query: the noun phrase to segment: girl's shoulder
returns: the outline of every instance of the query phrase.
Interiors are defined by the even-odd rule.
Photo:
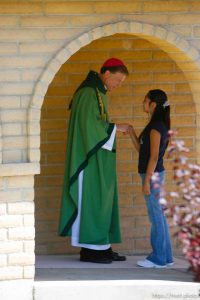
[[[165,134],[168,131],[166,125],[161,121],[155,121],[149,124],[150,126],[150,130],[153,129],[154,129],[160,132],[161,133]]]
[[[166,124],[165,126],[164,122],[157,120],[158,121],[154,121],[152,122],[152,126],[156,126],[165,127],[166,129]]]

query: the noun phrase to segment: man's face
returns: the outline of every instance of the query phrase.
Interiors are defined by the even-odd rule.
[[[126,79],[126,75],[120,72],[112,73],[111,72],[107,70],[103,75],[102,77],[104,85],[105,85],[108,91],[111,91],[116,88],[120,86],[121,86],[122,82]]]

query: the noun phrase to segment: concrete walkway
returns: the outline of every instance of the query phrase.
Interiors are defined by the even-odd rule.
[[[114,262],[111,264],[100,264],[80,262],[78,256],[53,256],[38,256],[36,259],[36,272],[34,286],[34,300],[64,300],[68,299],[73,300],[147,300],[163,299],[167,300],[183,300],[200,299],[200,283],[193,283],[193,274],[187,271],[188,267],[188,263],[184,259],[179,257],[175,258],[175,264],[171,267],[164,269],[147,269],[141,268],[136,265],[137,260],[145,258],[142,256],[128,256],[126,262]]]
[[[81,262],[79,260],[79,256],[75,255],[69,256],[60,255],[56,256],[48,255],[50,256],[36,256],[36,270],[35,281],[65,281],[108,280],[156,280],[189,282],[193,282],[193,274],[187,270],[189,265],[183,258],[175,258],[175,262],[174,265],[165,269],[145,269],[137,266],[137,260],[143,259],[145,256],[127,256],[127,260],[124,262],[114,262],[111,264],[100,264]]]

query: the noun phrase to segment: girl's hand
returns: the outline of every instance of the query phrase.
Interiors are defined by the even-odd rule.
[[[145,180],[143,185],[142,190],[145,196],[151,195],[150,194],[150,182]]]

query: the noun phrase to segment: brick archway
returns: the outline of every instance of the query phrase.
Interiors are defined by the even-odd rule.
[[[189,42],[185,40],[179,35],[162,27],[153,25],[136,22],[117,22],[119,23],[109,24],[95,28],[85,33],[72,41],[59,51],[46,67],[35,87],[33,95],[28,112],[28,133],[29,135],[28,140],[29,162],[39,162],[40,158],[40,117],[41,109],[46,92],[53,78],[62,65],[64,63],[75,53],[81,48],[93,41],[100,38],[113,35],[119,33],[133,34],[146,39],[155,44],[168,54],[173,59],[183,72],[187,79],[191,89],[194,101],[196,103],[197,113],[200,109],[199,101],[200,89],[199,85],[200,75],[200,53],[195,47],[191,46]],[[199,134],[200,123],[197,117],[197,138]],[[200,140],[197,139],[197,152],[200,148]],[[191,75],[191,70],[194,73]]]

